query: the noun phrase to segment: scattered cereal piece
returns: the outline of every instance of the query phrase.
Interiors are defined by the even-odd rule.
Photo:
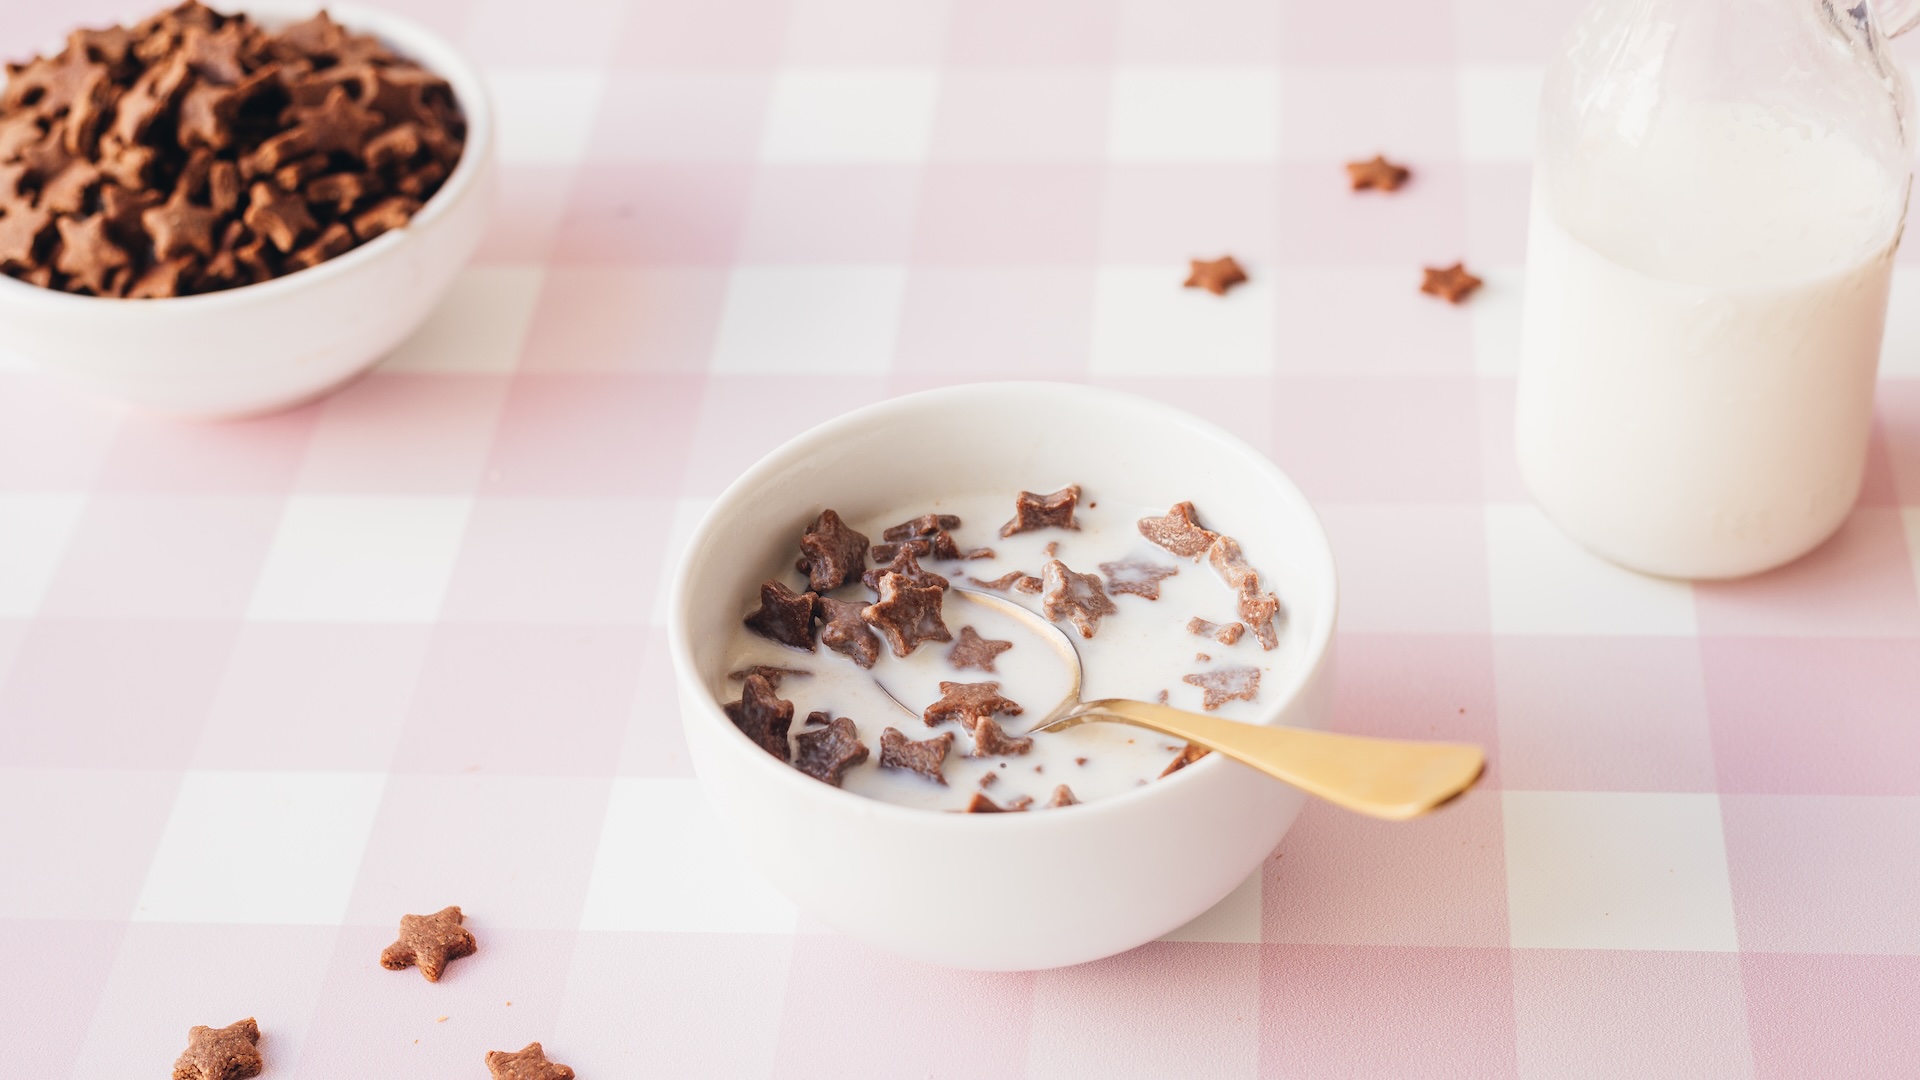
[[[1241,623],[1237,622],[1221,625],[1195,616],[1187,625],[1188,632],[1197,636],[1210,637],[1224,645],[1234,645],[1243,635],[1246,627]]]
[[[997,579],[988,581],[970,577],[968,582],[977,586],[998,591],[1006,591],[1011,588],[1028,593],[1038,593],[1043,586],[1041,579],[1019,571],[1013,571]]]
[[[1216,295],[1225,295],[1229,289],[1248,280],[1246,273],[1233,257],[1229,255],[1213,261],[1190,260],[1190,275],[1183,284],[1189,288],[1203,288]]]
[[[1285,613],[1276,594],[1260,592],[1257,575],[1250,575],[1241,585],[1238,597],[1241,620],[1248,626],[1264,650],[1271,650],[1278,647],[1279,639],[1274,620],[1285,618]]]
[[[880,581],[889,573],[899,574],[918,586],[945,589],[949,587],[949,581],[943,576],[924,569],[919,564],[915,550],[909,546],[899,546],[893,550],[888,561],[865,571],[861,579],[867,587],[878,592]]]
[[[1375,189],[1383,191],[1394,191],[1410,177],[1410,171],[1405,167],[1389,162],[1383,156],[1377,155],[1371,160],[1347,163],[1345,167],[1348,172],[1352,191]]]
[[[1063,784],[1056,787],[1047,805],[1048,808],[1060,808],[1079,804],[1079,801],[1068,786]]]
[[[742,699],[722,705],[727,716],[747,737],[782,761],[790,761],[790,749],[787,738],[794,713],[794,703],[776,697],[771,684],[761,675],[749,675],[743,682]]]
[[[1211,753],[1209,749],[1192,744],[1187,744],[1159,776],[1163,778],[1197,761]]]
[[[1075,758],[1075,764],[1078,766],[1084,766],[1089,759],[1083,756]]]
[[[890,541],[900,541],[913,538],[926,538],[944,530],[948,531],[960,528],[963,521],[956,515],[928,513],[899,524],[883,529],[883,539]]]
[[[1149,600],[1158,600],[1160,591],[1160,581],[1178,574],[1178,568],[1165,566],[1140,559],[1128,559],[1120,561],[1099,564],[1099,569],[1107,578],[1109,591],[1114,595],[1125,594],[1137,595]]]
[[[929,513],[883,530],[883,538],[887,543],[875,546],[875,560],[885,561],[893,559],[897,550],[910,550],[917,556],[946,560],[963,558],[948,530],[960,527],[960,520],[957,516]]]
[[[1169,690],[1163,689],[1157,693],[1156,701],[1161,704],[1167,704],[1169,701]],[[1128,740],[1130,744],[1133,740]]]
[[[1082,489],[1077,485],[1070,485],[1060,490],[1046,495],[1021,490],[1016,497],[1015,516],[1000,529],[1000,537],[1005,538],[1019,533],[1052,527],[1073,530],[1079,529],[1073,514]]]
[[[1176,555],[1196,558],[1205,553],[1217,538],[1217,534],[1199,525],[1195,517],[1195,508],[1191,502],[1181,502],[1174,505],[1165,516],[1141,518],[1137,524],[1140,533],[1148,540]]]
[[[416,965],[428,982],[437,982],[449,962],[474,954],[477,948],[473,935],[462,926],[463,916],[459,906],[450,906],[429,915],[402,915],[398,939],[384,950],[380,957],[381,965],[390,970],[401,970]]]
[[[983,789],[990,787],[998,780],[998,772],[989,772],[982,775],[978,782],[980,787]]]
[[[489,1051],[484,1059],[491,1073],[491,1080],[575,1080],[575,1072],[570,1067],[549,1061],[540,1043],[532,1042],[519,1052]]]
[[[1006,811],[981,792],[975,792],[972,796],[962,812],[967,813],[1000,813]]]
[[[855,722],[843,717],[829,719],[825,713],[814,713],[808,720],[810,727],[794,736],[794,766],[807,775],[836,787],[842,786],[846,770],[869,759],[869,749],[859,740]]]
[[[1230,588],[1239,589],[1247,577],[1254,575],[1255,571],[1247,562],[1238,542],[1231,537],[1222,535],[1217,537],[1208,550],[1209,561]]]
[[[1050,541],[1043,547],[1043,553],[1045,557],[1050,559],[1057,557],[1059,549],[1059,545],[1058,541]]]
[[[1073,572],[1059,559],[1049,561],[1043,568],[1042,577],[1043,588],[1042,607],[1048,619],[1057,622],[1069,618],[1083,638],[1092,638],[1097,631],[1101,618],[1116,612],[1117,608],[1107,596],[1098,575]]]
[[[1195,660],[1199,662],[1210,662],[1212,658],[1210,654],[1202,653],[1195,653]]]
[[[944,732],[924,740],[910,740],[896,728],[888,727],[882,731],[878,767],[885,769],[901,769],[917,773],[944,786],[947,784],[941,766],[949,751],[954,737],[951,732]],[[990,780],[994,774],[986,774]]]
[[[957,641],[948,654],[948,661],[957,668],[976,668],[990,673],[994,671],[994,661],[998,655],[1014,647],[1011,641],[984,639],[971,625],[962,627]]]
[[[1000,683],[992,681],[966,683],[942,681],[940,687],[942,698],[926,708],[922,718],[929,727],[951,720],[956,721],[971,733],[979,720],[997,715],[1019,715],[1024,711],[1019,704],[998,694]]]
[[[743,620],[748,628],[765,637],[804,651],[815,652],[812,630],[816,594],[809,592],[796,594],[779,582],[769,579],[761,584],[761,606]]]
[[[1256,700],[1262,672],[1258,667],[1243,666],[1223,668],[1184,676],[1182,681],[1200,688],[1204,694],[1203,708],[1209,711],[1215,710],[1231,700]]]
[[[953,639],[942,618],[943,589],[931,586],[921,587],[898,573],[888,573],[879,581],[879,600],[863,609],[863,618],[886,636],[894,656],[907,657],[923,641],[947,642]]]
[[[824,621],[819,640],[831,650],[846,656],[862,668],[872,668],[879,657],[881,648],[879,639],[862,617],[867,605],[860,602],[840,600],[829,596],[818,596],[816,606]]]
[[[1009,812],[1023,812],[1028,810],[1034,802],[1033,797],[1023,794],[1010,801],[1005,809]]]
[[[1466,271],[1462,263],[1457,263],[1447,268],[1423,268],[1424,279],[1420,287],[1421,292],[1436,296],[1457,305],[1463,302],[1483,284],[1482,280]]]
[[[851,529],[833,509],[824,509],[805,531],[799,540],[813,592],[824,593],[859,577],[865,568],[869,542],[866,536]]]
[[[973,725],[974,747],[969,756],[976,757],[1025,755],[1032,749],[1032,737],[1009,737],[997,721],[983,716]]]
[[[196,1025],[189,1029],[189,1045],[174,1063],[172,1080],[241,1080],[261,1075],[263,1061],[256,1047],[260,1034],[256,1021],[250,1017],[221,1028]]]
[[[730,681],[742,681],[750,675],[761,675],[772,687],[777,689],[784,678],[810,678],[813,674],[808,670],[765,665],[752,665],[746,668],[729,673],[727,677]]]

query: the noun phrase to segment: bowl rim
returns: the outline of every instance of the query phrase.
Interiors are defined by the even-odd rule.
[[[1321,565],[1312,569],[1326,590],[1326,602],[1308,623],[1307,649],[1285,694],[1269,703],[1263,723],[1270,723],[1298,701],[1327,663],[1333,649],[1339,597],[1331,540],[1317,511],[1296,484],[1268,455],[1212,422],[1162,401],[1110,388],[1054,381],[997,381],[950,385],[893,397],[849,411],[805,431],[765,454],[723,490],[692,532],[674,568],[668,604],[668,643],[674,679],[683,688],[688,681],[702,685],[701,722],[725,728],[720,739],[776,784],[792,784],[796,797],[837,799],[842,807],[857,806],[866,814],[932,828],[953,828],[955,821],[984,815],[937,812],[887,802],[819,782],[768,754],[727,721],[719,700],[693,670],[688,571],[722,518],[730,515],[786,463],[902,407],[945,397],[993,398],[1011,393],[1073,394],[1100,401],[1146,407],[1207,437],[1262,471],[1311,523]],[[1212,755],[1153,783],[1077,806],[1073,815],[1015,813],[983,816],[1010,822],[990,828],[1036,828],[1059,817],[1081,822],[1098,813],[1125,813],[1173,784],[1192,784],[1226,766]],[[683,723],[688,722],[684,700],[681,709]]]
[[[416,226],[430,226],[450,212],[448,208],[477,184],[476,178],[492,153],[493,109],[486,83],[478,67],[443,36],[412,19],[382,9],[317,0],[249,0],[241,4],[218,1],[208,5],[223,15],[241,15],[273,26],[324,12],[343,27],[372,34],[394,45],[402,55],[451,83],[468,126],[467,140],[452,174],[404,225],[322,263],[268,280],[209,293],[146,299],[128,305],[127,298],[86,295],[34,285],[0,273],[0,300],[65,306],[76,312],[161,312],[208,311],[260,302],[319,285],[379,258],[408,241]]]

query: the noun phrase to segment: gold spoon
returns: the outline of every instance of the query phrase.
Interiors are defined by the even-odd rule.
[[[1351,811],[1386,820],[1407,820],[1426,813],[1454,799],[1473,786],[1484,770],[1484,750],[1469,744],[1364,737],[1299,728],[1256,725],[1186,711],[1166,705],[1123,699],[1080,700],[1082,667],[1075,643],[1066,633],[1034,611],[1003,597],[955,587],[946,594],[1016,619],[1054,647],[1067,662],[1073,681],[1063,701],[1025,733],[1055,731],[1092,721],[1115,721],[1177,737],[1235,760]],[[881,689],[905,711],[920,716],[883,685]]]

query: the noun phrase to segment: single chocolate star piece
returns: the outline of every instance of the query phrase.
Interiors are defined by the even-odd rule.
[[[850,529],[834,509],[826,509],[804,530],[800,544],[813,592],[824,593],[860,576],[865,567],[869,541],[865,535]]]
[[[68,48],[53,58],[40,57],[18,68],[12,65],[0,103],[8,112],[30,107],[42,116],[51,117],[70,111],[88,92],[94,81],[107,78],[107,67],[91,60],[85,51]]]
[[[992,786],[998,781],[999,773],[990,771],[982,774],[978,781],[979,787],[983,790]]]
[[[953,638],[941,618],[945,590],[936,587],[916,585],[900,573],[887,573],[879,582],[879,599],[863,611],[863,618],[883,634],[896,657],[906,657],[923,641],[946,642]]]
[[[1205,553],[1217,538],[1217,534],[1199,525],[1195,517],[1195,508],[1191,502],[1181,502],[1174,505],[1165,516],[1141,518],[1137,524],[1140,533],[1148,540],[1177,555],[1196,558]]]
[[[1269,592],[1261,592],[1257,575],[1249,575],[1240,588],[1238,594],[1238,614],[1259,642],[1263,650],[1272,650],[1278,647],[1279,641],[1275,620],[1285,620],[1285,612],[1277,596]]]
[[[242,103],[241,92],[235,87],[200,81],[193,84],[181,98],[176,119],[176,139],[183,148],[202,147],[218,150],[226,149],[233,141],[232,125]]]
[[[326,226],[312,242],[287,256],[285,263],[290,270],[311,268],[352,248],[354,244],[353,233],[346,224],[335,222]]]
[[[1059,808],[1076,805],[1080,802],[1068,786],[1063,784],[1056,787],[1047,805],[1048,808]]]
[[[1462,303],[1483,284],[1482,280],[1467,272],[1461,262],[1445,268],[1423,268],[1424,278],[1419,291],[1436,296],[1456,305]]]
[[[880,562],[892,559],[897,549],[911,549],[916,556],[947,560],[974,557],[974,553],[961,553],[948,531],[960,527],[960,520],[957,516],[929,513],[883,530],[883,539],[886,543],[874,546],[874,558]]]
[[[1158,600],[1161,580],[1178,575],[1177,568],[1162,565],[1139,559],[1127,559],[1121,561],[1098,564],[1100,571],[1106,576],[1110,592],[1115,595],[1124,594],[1137,595],[1149,600]]]
[[[1019,715],[1024,711],[1019,704],[998,694],[1000,683],[994,681],[963,683],[942,681],[940,687],[942,698],[926,708],[922,718],[930,728],[951,719],[972,733],[980,720],[996,715]]]
[[[973,727],[974,746],[969,756],[976,757],[1024,755],[1032,749],[1032,737],[1009,737],[997,721],[987,717],[981,717]]]
[[[61,217],[55,223],[62,243],[54,266],[98,295],[110,295],[115,291],[109,277],[119,277],[115,272],[129,267],[131,259],[127,252],[112,241],[105,232],[105,218],[98,214],[80,219]]]
[[[1020,571],[1015,571],[989,581],[970,577],[968,581],[977,586],[1003,592],[1011,588],[1026,593],[1035,594],[1042,590],[1042,581],[1038,578]]]
[[[744,679],[741,700],[723,704],[723,710],[730,720],[752,741],[783,762],[791,759],[788,736],[794,713],[794,703],[778,698],[772,684],[763,676],[751,674]]]
[[[1209,562],[1230,587],[1238,590],[1249,577],[1257,577],[1253,568],[1246,560],[1238,542],[1228,536],[1219,536],[1208,550]]]
[[[1232,700],[1256,701],[1261,675],[1260,668],[1243,666],[1220,668],[1184,676],[1183,681],[1201,689],[1203,693],[1203,708],[1212,712]]]
[[[282,253],[292,252],[302,235],[315,230],[316,224],[308,211],[306,202],[299,197],[284,191],[274,184],[255,181],[249,190],[249,202],[242,219],[247,227],[266,238]]]
[[[80,214],[94,186],[103,178],[100,170],[90,162],[76,158],[45,183],[41,191],[39,203],[44,209],[57,214]]]
[[[761,606],[744,619],[745,626],[756,633],[794,648],[810,652],[816,651],[812,633],[812,624],[816,595],[811,592],[796,594],[779,582],[769,579],[761,584]]]
[[[975,792],[961,812],[966,813],[1001,813],[1006,811],[981,792]]]
[[[264,1063],[256,1047],[260,1034],[256,1021],[250,1017],[222,1028],[197,1025],[189,1029],[189,1045],[173,1065],[172,1080],[242,1080],[260,1075]]]
[[[343,87],[334,86],[318,106],[289,106],[282,121],[292,124],[292,131],[305,132],[300,145],[304,153],[340,153],[360,155],[371,151],[370,135],[383,125],[379,115],[354,101]]]
[[[1024,491],[1017,494],[1015,516],[1001,528],[1000,535],[1004,538],[1020,533],[1051,527],[1073,530],[1080,528],[1074,519],[1074,511],[1081,492],[1079,485],[1071,485],[1047,495]]]
[[[491,1074],[491,1080],[575,1080],[575,1072],[570,1067],[549,1061],[540,1043],[534,1041],[518,1052],[489,1051],[484,1059]]]
[[[949,580],[943,576],[924,569],[920,566],[915,549],[908,544],[890,545],[875,545],[875,552],[887,547],[891,552],[890,561],[867,570],[862,575],[862,581],[869,588],[878,591],[880,581],[889,573],[899,574],[919,587],[932,587],[944,590],[949,587]]]
[[[852,767],[866,761],[870,755],[867,746],[859,740],[856,725],[848,717],[829,718],[827,713],[817,712],[809,716],[809,728],[794,736],[795,752],[793,763],[801,772],[836,787],[842,786],[845,774]]]
[[[1248,280],[1246,273],[1230,255],[1212,261],[1190,260],[1190,274],[1183,286],[1190,288],[1202,288],[1216,295],[1225,295],[1229,289]]]
[[[1210,637],[1224,645],[1234,645],[1245,632],[1244,624],[1237,622],[1230,623],[1223,626],[1195,616],[1187,625],[1188,632],[1197,636]]]
[[[970,625],[962,628],[958,640],[948,654],[948,661],[957,668],[976,668],[993,673],[995,657],[1014,647],[1011,641],[985,639]]]
[[[1042,575],[1042,607],[1048,619],[1057,622],[1069,618],[1083,638],[1093,638],[1103,616],[1115,613],[1117,608],[1105,593],[1098,575],[1073,572],[1061,560],[1055,559],[1044,565]]]
[[[244,27],[235,20],[212,32],[197,26],[188,26],[181,40],[181,53],[195,73],[205,80],[217,83],[235,83],[247,74],[240,58],[246,43]]]
[[[1376,155],[1372,160],[1347,163],[1345,167],[1349,175],[1352,190],[1376,189],[1383,191],[1394,191],[1410,177],[1410,171],[1404,167],[1387,161],[1383,156]]]
[[[765,679],[776,690],[783,678],[810,678],[813,674],[808,670],[765,665],[752,665],[746,668],[732,672],[727,676],[730,681],[744,681],[749,675],[758,675]]]
[[[429,915],[404,914],[401,919],[398,939],[381,953],[380,962],[384,968],[398,971],[416,965],[428,982],[437,982],[448,964],[454,960],[474,954],[478,948],[473,935],[462,926],[463,916],[459,906],[450,906]]]
[[[1201,759],[1211,753],[1209,749],[1188,743],[1160,775],[1160,779],[1168,776]]]
[[[846,601],[827,596],[819,596],[815,602],[824,622],[820,635],[820,641],[833,651],[846,656],[862,668],[872,668],[879,657],[881,648],[879,639],[863,619],[866,604],[855,601]]]
[[[164,260],[191,253],[211,258],[215,253],[215,228],[222,216],[214,210],[194,205],[187,198],[186,185],[182,184],[164,204],[144,211],[139,219],[153,239],[155,258]]]
[[[1031,796],[1022,794],[1009,801],[1005,809],[1009,812],[1020,812],[1027,811],[1033,804],[1034,800]]]
[[[387,232],[404,227],[421,207],[421,202],[406,196],[390,196],[353,217],[353,232],[363,241],[370,240]]]
[[[183,291],[186,280],[194,268],[195,261],[191,255],[155,263],[137,277],[127,289],[126,299],[159,299],[177,296]]]
[[[145,142],[148,131],[155,121],[170,109],[190,77],[190,70],[184,58],[176,55],[162,63],[157,63],[147,69],[126,93],[121,96],[115,108],[115,119],[110,131],[111,140],[121,146],[132,147]]]
[[[885,769],[900,769],[917,773],[944,786],[947,784],[941,766],[949,751],[954,737],[951,732],[943,732],[925,740],[911,740],[894,727],[886,727],[882,733],[880,743],[881,747],[878,767]]]

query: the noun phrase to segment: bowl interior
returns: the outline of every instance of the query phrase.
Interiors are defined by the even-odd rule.
[[[1210,424],[1154,401],[1112,391],[1065,384],[1017,383],[953,387],[900,398],[860,410],[816,428],[771,453],[724,493],[696,532],[674,587],[674,648],[711,693],[725,693],[725,643],[769,568],[789,558],[805,525],[828,506],[852,520],[900,505],[957,493],[1003,491],[1010,511],[1017,490],[1051,491],[1070,483],[1083,485],[1086,500],[1166,508],[1181,500],[1193,501],[1209,527],[1234,536],[1289,609],[1288,641],[1261,691],[1265,720],[1279,714],[1322,655],[1331,636],[1336,600],[1332,557],[1324,532],[1305,498],[1268,458]],[[711,722],[728,723],[715,707]],[[740,746],[759,754],[742,736]]]

